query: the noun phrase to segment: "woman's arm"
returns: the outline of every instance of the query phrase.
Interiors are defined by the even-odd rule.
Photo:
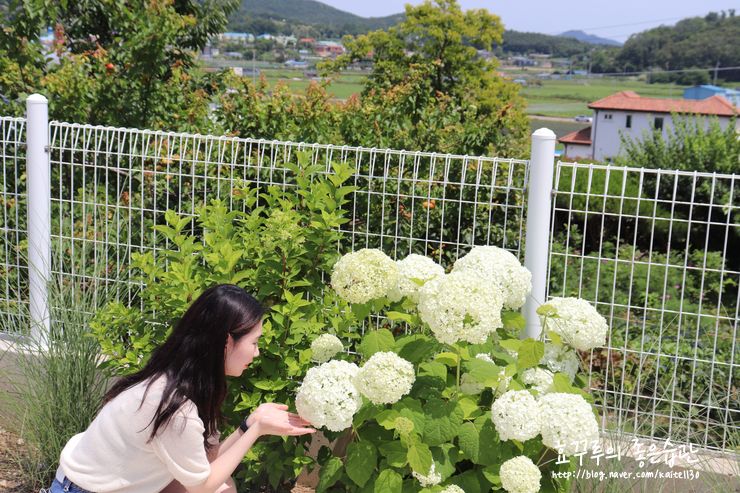
[[[229,478],[248,451],[259,437],[265,435],[296,436],[315,432],[315,429],[308,427],[309,423],[294,414],[287,412],[287,406],[276,405],[266,409],[255,417],[254,422],[249,427],[247,432],[243,434],[238,430],[226,439],[224,443],[231,442],[228,447],[220,447],[218,456],[211,464],[211,471],[206,481],[201,485],[185,487],[189,493],[212,493]],[[237,434],[241,435],[233,438]]]
[[[259,417],[261,415],[271,409],[276,409],[286,411],[289,407],[283,404],[271,403],[264,403],[257,407],[247,418],[247,426],[251,427]],[[219,443],[214,457],[218,457],[232,446],[243,434],[240,428],[238,428],[224,440]]]

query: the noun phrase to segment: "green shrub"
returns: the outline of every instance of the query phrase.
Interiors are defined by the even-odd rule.
[[[354,320],[346,304],[338,300],[333,293],[323,291],[326,276],[337,257],[340,238],[339,227],[347,222],[343,208],[355,187],[344,185],[354,171],[345,165],[334,165],[331,174],[320,173],[324,167],[310,164],[310,153],[299,152],[297,165],[285,164],[289,172],[287,186],[247,187],[234,190],[230,205],[218,198],[197,210],[197,218],[181,217],[169,210],[165,215],[166,223],[154,227],[171,248],[167,250],[134,255],[133,269],[145,286],[132,304],[112,303],[100,312],[92,327],[109,361],[105,364],[116,374],[132,372],[140,368],[153,349],[165,339],[175,322],[198,295],[209,286],[219,283],[237,284],[252,292],[268,309],[259,358],[245,376],[231,384],[225,407],[233,425],[261,402],[272,401],[290,403],[297,383],[294,379],[303,375],[310,361],[310,342],[318,333],[331,332],[347,340],[358,336],[351,331]],[[305,439],[289,440],[274,437],[261,440],[249,453],[240,478],[255,487],[268,483],[278,491],[291,482],[311,459],[305,456]]]

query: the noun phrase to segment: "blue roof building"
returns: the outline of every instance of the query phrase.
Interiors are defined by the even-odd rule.
[[[683,95],[684,99],[701,100],[717,95],[722,96],[729,101],[736,107],[740,107],[740,91],[732,89],[711,85],[699,85],[701,86],[696,86],[685,89]]]

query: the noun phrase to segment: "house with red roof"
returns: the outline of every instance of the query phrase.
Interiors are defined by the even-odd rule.
[[[623,91],[594,102],[588,105],[594,112],[591,126],[566,135],[558,140],[565,145],[564,157],[573,159],[578,158],[603,161],[616,157],[621,151],[621,136],[635,140],[639,140],[652,131],[660,131],[665,136],[668,130],[673,128],[673,114],[706,117],[708,126],[710,117],[716,117],[723,129],[730,124],[733,118],[739,116],[737,108],[722,96],[714,96],[701,100],[652,98],[642,97],[632,91]],[[735,126],[739,126],[736,118]]]

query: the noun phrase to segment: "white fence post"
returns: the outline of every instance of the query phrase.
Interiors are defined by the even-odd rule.
[[[525,333],[526,337],[538,338],[541,332],[540,320],[536,312],[539,305],[545,302],[547,283],[547,267],[550,236],[550,222],[556,136],[550,129],[540,128],[532,134],[528,190],[527,215],[524,265],[532,274],[532,291],[524,306],[524,315],[527,321]]]
[[[48,99],[40,94],[33,94],[27,98],[27,128],[26,132],[27,140],[26,168],[27,174],[28,246],[29,292],[31,333],[35,341],[41,342],[46,341],[50,325],[50,319],[48,303],[48,281],[50,277],[50,161],[49,148]]]

